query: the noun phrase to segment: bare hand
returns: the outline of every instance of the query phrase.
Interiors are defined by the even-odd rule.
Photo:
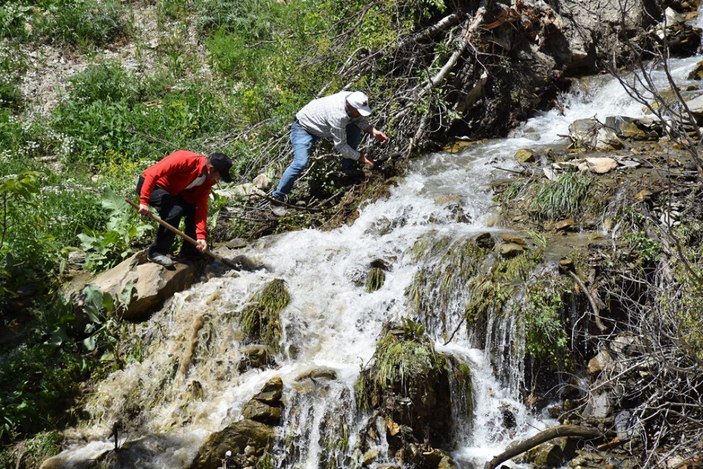
[[[358,160],[359,162],[372,168],[374,167],[374,161],[371,160],[366,157],[365,155],[361,154]]]
[[[196,247],[200,252],[204,252],[206,251],[208,247],[207,243],[205,239],[198,239],[196,243]]]
[[[143,216],[147,216],[150,214],[150,210],[148,205],[140,203],[138,213]]]
[[[372,131],[372,135],[375,140],[382,144],[386,143],[388,141],[388,137],[385,133],[374,128]]]

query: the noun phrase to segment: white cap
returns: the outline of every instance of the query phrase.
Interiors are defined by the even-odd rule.
[[[347,102],[358,111],[361,115],[365,117],[371,115],[371,110],[368,104],[368,99],[367,95],[362,92],[357,91],[351,93],[347,98]]]

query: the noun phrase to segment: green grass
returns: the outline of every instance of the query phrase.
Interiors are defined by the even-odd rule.
[[[537,219],[544,220],[558,220],[570,216],[577,216],[588,194],[592,180],[590,176],[577,172],[566,172],[556,179],[541,184],[529,205],[529,210]]]

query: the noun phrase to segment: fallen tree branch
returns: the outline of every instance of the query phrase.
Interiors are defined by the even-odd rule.
[[[585,285],[578,275],[573,272],[569,272],[570,276],[574,279],[587,297],[593,310],[594,317],[594,321],[596,325],[601,332],[606,332],[607,328],[602,322],[600,318],[599,309],[597,304],[592,296],[588,291]]]
[[[506,450],[484,464],[484,469],[494,469],[500,464],[533,448],[547,441],[560,437],[575,437],[589,439],[599,438],[603,436],[600,430],[590,427],[575,425],[560,425],[543,431],[527,439],[512,443]]]
[[[463,34],[462,35],[461,42],[447,61],[437,74],[428,81],[418,95],[418,100],[427,92],[441,83],[450,71],[454,68],[458,61],[461,54],[465,51],[469,44],[469,39],[471,35],[482,23],[486,9],[482,7],[477,10],[473,18]]]

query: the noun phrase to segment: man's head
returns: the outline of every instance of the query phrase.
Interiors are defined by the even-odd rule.
[[[218,173],[221,180],[228,183],[232,181],[232,179],[229,171],[233,163],[230,158],[226,155],[222,153],[213,153],[208,156],[207,161],[208,165]]]
[[[368,103],[368,99],[367,95],[362,92],[357,91],[351,93],[346,100],[347,104],[357,112],[361,116],[365,117],[371,115],[371,110]]]

